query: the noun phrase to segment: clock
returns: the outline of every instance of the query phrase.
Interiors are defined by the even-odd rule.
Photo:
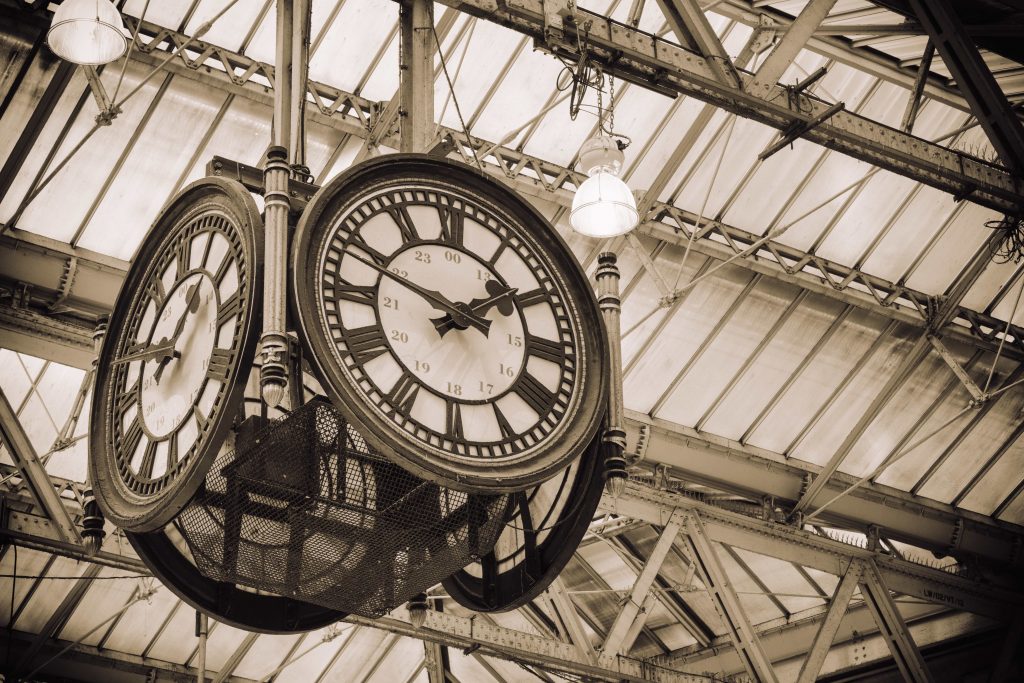
[[[172,523],[163,529],[147,533],[124,532],[126,537],[137,554],[158,579],[187,604],[223,623],[246,630],[264,633],[283,634],[310,631],[340,621],[346,617],[346,613],[283,596],[259,592],[209,578],[200,573],[176,526]]]
[[[376,450],[420,476],[459,490],[485,492],[522,490],[558,473],[583,452],[598,430],[607,383],[607,348],[599,312],[590,284],[566,244],[535,209],[508,189],[468,166],[423,155],[405,154],[379,157],[359,165],[332,180],[315,195],[300,220],[294,240],[292,279],[300,335],[331,399]]]
[[[555,476],[532,488],[511,494],[508,520],[492,551],[441,582],[445,590],[459,605],[479,612],[503,612],[522,606],[542,593],[562,571],[576,551],[596,513],[603,490],[603,468],[601,464],[601,436],[597,435],[584,454]]]
[[[106,517],[122,528],[140,533],[165,526],[184,506],[200,486],[236,414],[255,351],[262,287],[262,223],[254,200],[240,183],[222,178],[208,178],[190,185],[169,203],[146,236],[130,268],[115,305],[98,360],[91,418],[89,471],[97,499]]]

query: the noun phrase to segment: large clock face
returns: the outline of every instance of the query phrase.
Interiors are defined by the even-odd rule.
[[[106,514],[120,526],[140,532],[161,526],[185,504],[198,485],[222,439],[239,399],[239,366],[245,356],[251,365],[255,333],[253,315],[258,263],[256,251],[258,216],[249,194],[228,182],[208,180],[189,187],[165,212],[145,240],[124,285],[109,326],[98,369],[91,458],[94,486]]]
[[[576,262],[549,225],[517,197],[461,166],[412,155],[371,162],[325,187],[309,207],[298,230],[294,272],[301,322],[327,383],[340,405],[378,447],[413,469],[455,487],[486,489],[520,488],[552,474],[581,451],[596,428],[603,376],[604,349],[596,305]]]

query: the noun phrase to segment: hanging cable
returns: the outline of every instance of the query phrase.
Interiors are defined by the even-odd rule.
[[[999,230],[1006,233],[1005,239],[993,253],[993,262],[997,264],[1005,264],[1011,261],[1018,264],[1024,259],[1024,217],[1007,215],[1000,219],[986,222],[985,226],[993,230]]]
[[[472,156],[477,166],[481,173],[486,173],[474,145],[469,127],[466,123],[462,114],[458,99],[455,93],[453,82],[449,74],[445,58],[439,40],[436,29],[431,21],[430,28],[433,35],[437,51],[448,86],[452,101],[454,105],[463,133],[466,138],[466,142],[469,146]]]

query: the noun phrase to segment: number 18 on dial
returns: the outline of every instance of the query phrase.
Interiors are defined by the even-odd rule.
[[[604,357],[598,313],[586,281],[565,245],[534,210],[503,188],[460,165],[409,155],[389,164],[375,161],[352,170],[324,188],[312,202],[298,228],[294,273],[301,325],[328,387],[339,406],[361,428],[372,445],[417,472],[456,487],[479,490],[518,489],[551,474],[583,449],[596,426]]]

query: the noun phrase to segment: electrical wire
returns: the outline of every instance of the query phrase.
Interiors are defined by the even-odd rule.
[[[430,21],[430,27],[434,40],[448,87],[463,133],[466,137],[466,141],[469,146],[472,156],[477,166],[481,173],[485,173],[485,170],[474,146],[470,130],[464,119],[459,102],[455,93],[453,82],[450,76],[445,59],[434,24]]]

